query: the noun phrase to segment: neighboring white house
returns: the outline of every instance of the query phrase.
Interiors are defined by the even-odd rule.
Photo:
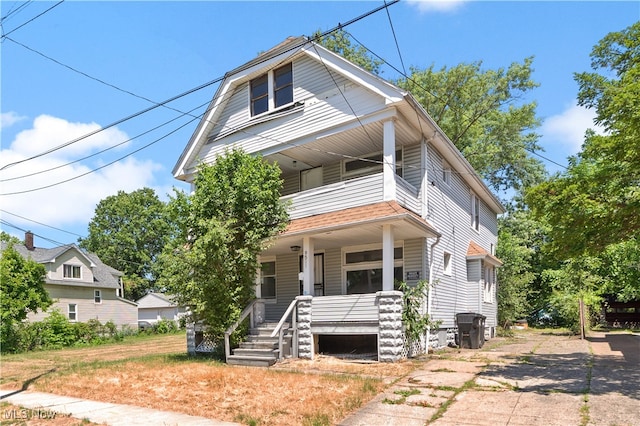
[[[123,298],[122,272],[103,263],[95,254],[84,251],[74,244],[66,245],[48,249],[35,247],[32,232],[26,232],[24,245],[14,244],[13,248],[25,258],[44,265],[46,274],[44,287],[54,302],[46,312],[30,313],[27,318],[31,321],[43,320],[51,310],[57,309],[72,322],[85,322],[91,319],[97,319],[103,324],[110,320],[120,328],[126,326],[137,329],[138,308],[136,303]]]
[[[171,298],[161,293],[150,293],[137,300],[138,308],[138,320],[153,323],[157,322],[163,319],[168,320],[179,321],[180,318],[185,315],[186,311],[184,307],[180,307],[170,299]]]
[[[297,331],[298,356],[313,357],[319,335],[377,335],[379,360],[395,360],[402,356],[398,351],[398,292],[394,292],[394,281],[401,280],[413,285],[424,279],[432,283],[423,310],[441,325],[429,335],[429,345],[442,346],[454,340],[456,313],[472,312],[486,316],[486,338],[494,336],[497,323],[496,279],[495,268],[502,264],[494,255],[497,242],[497,216],[504,212],[504,207],[440,128],[411,94],[393,85],[303,37],[290,39],[226,74],[209,107],[174,168],[174,177],[193,184],[199,162],[212,163],[228,149],[240,148],[278,165],[284,181],[282,199],[290,203],[290,222],[285,232],[259,257],[263,267],[256,281],[256,293],[267,321],[278,321],[294,300],[298,300],[298,324],[309,323]]]

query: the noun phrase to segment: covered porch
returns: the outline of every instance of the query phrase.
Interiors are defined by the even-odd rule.
[[[427,277],[426,240],[440,236],[432,225],[415,213],[391,200],[292,220],[286,230],[260,257],[262,268],[256,283],[256,296],[263,308],[265,321],[292,324],[296,330],[293,334],[295,341],[291,346],[298,352],[291,355],[313,359],[318,335],[376,335],[378,340],[378,359],[383,360],[396,360],[402,350],[402,294],[395,290],[397,280],[413,284]]]

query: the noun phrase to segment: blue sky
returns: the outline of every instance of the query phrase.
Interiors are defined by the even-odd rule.
[[[65,1],[28,23],[57,2],[18,2],[2,0],[1,89],[0,111],[2,115],[0,167],[36,155],[152,107],[150,101],[161,102],[216,79],[290,36],[311,35],[314,31],[331,29],[384,4],[379,1],[332,2],[151,2],[95,2]],[[528,98],[538,103],[538,116],[545,121],[539,131],[545,156],[565,165],[567,156],[578,152],[585,129],[592,126],[592,112],[576,107],[577,86],[572,73],[590,70],[590,50],[606,33],[622,30],[640,19],[640,1],[568,2],[403,1],[344,28],[368,48],[395,67],[454,66],[462,62],[482,61],[484,68],[506,67],[533,55],[534,80],[541,84]],[[5,224],[29,230],[53,242],[36,236],[36,245],[43,247],[72,242],[85,233],[98,201],[121,190],[128,192],[148,186],[164,199],[174,186],[184,188],[170,173],[197,123],[175,111],[161,106],[64,148],[0,170],[0,195],[0,205],[3,230],[22,238],[23,232]],[[168,104],[177,110],[201,113],[218,85],[212,84]],[[383,67],[383,78],[399,77],[391,67]],[[559,170],[556,165],[545,163],[551,172]],[[95,153],[118,144],[104,153]]]

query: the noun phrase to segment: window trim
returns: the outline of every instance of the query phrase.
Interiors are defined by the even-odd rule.
[[[470,196],[471,204],[470,210],[471,222],[471,227],[474,231],[479,232],[480,230],[480,207],[481,205],[479,197],[475,193],[471,193],[471,198]]]
[[[277,111],[290,107],[295,104],[293,63],[291,62],[270,70],[266,73],[257,76],[249,80],[248,86],[249,110],[250,118],[253,119],[265,116]],[[291,67],[291,81],[280,87],[275,87],[275,72],[286,67]],[[267,78],[267,90],[266,94],[255,98],[253,96],[252,86],[254,82],[265,77]],[[276,90],[280,91],[285,89],[290,86],[291,94],[291,101],[280,105],[276,106]],[[258,113],[254,113],[254,101],[266,97],[267,97],[267,109]]]
[[[99,289],[94,289],[93,294],[94,292],[93,299],[94,304],[102,304],[102,291]]]
[[[341,166],[341,174],[343,178],[352,178],[365,176],[381,172],[383,168],[384,155],[383,151],[378,151],[370,153],[358,157],[343,160]],[[402,147],[400,147],[395,150],[396,161],[395,168],[396,175],[403,177],[404,172],[403,161],[404,156]],[[370,165],[353,170],[347,170],[347,164],[364,160],[370,160]]]
[[[452,171],[451,167],[447,162],[443,160],[442,165],[442,182],[448,186],[451,186],[451,179]]]
[[[63,279],[77,280],[81,280],[82,278],[82,269],[81,265],[67,264],[63,264]],[[78,276],[74,278],[74,272],[76,269],[76,267],[78,272]],[[67,269],[68,268],[70,268],[70,275],[68,276],[66,275]]]
[[[382,269],[383,260],[352,263],[346,263],[347,253],[351,253],[364,251],[377,250],[382,249],[382,244],[369,244],[363,245],[342,247],[342,251],[341,255],[342,295],[347,295],[347,272],[360,270],[375,269]],[[396,240],[394,243],[394,250],[397,248],[402,248],[402,258],[398,259],[394,259],[394,269],[399,267],[402,268],[402,276],[404,279],[404,261],[405,255],[404,240]]]
[[[450,276],[452,275],[452,269],[453,257],[452,253],[445,251],[443,253],[443,275]]]
[[[277,303],[277,264],[276,257],[272,256],[268,257],[261,257],[259,261],[260,265],[258,273],[258,283],[257,283],[260,287],[260,299],[268,303]],[[265,297],[262,291],[262,281],[263,277],[273,277],[275,282],[274,283],[274,297]],[[274,275],[263,275],[262,268],[262,263],[274,263]]]
[[[70,322],[78,322],[78,315],[77,306],[79,306],[75,303],[69,303],[67,306],[68,313],[67,317]],[[73,320],[71,317],[72,313],[74,316]],[[71,309],[72,305],[73,307],[73,312]]]
[[[496,280],[495,273],[495,267],[491,265],[484,264],[482,267],[484,268],[483,291],[483,303],[495,303],[495,284]]]

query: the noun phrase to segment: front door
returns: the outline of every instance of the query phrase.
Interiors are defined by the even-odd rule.
[[[314,292],[313,296],[324,296],[324,253],[316,253],[314,256]],[[299,272],[302,273],[303,271],[303,258],[302,254],[299,258]],[[301,280],[299,281],[300,287],[300,295],[303,295],[303,281]]]

